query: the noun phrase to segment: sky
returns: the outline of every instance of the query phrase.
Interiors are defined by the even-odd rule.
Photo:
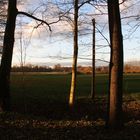
[[[55,24],[51,25],[52,32],[49,31],[48,27],[44,25],[40,26],[36,29],[35,28],[39,22],[27,17],[21,15],[17,17],[17,22],[15,40],[13,60],[12,65],[20,65],[21,61],[21,52],[22,54],[22,60],[24,60],[25,64],[41,65],[52,66],[58,63],[65,66],[71,66],[72,62],[73,46],[73,38],[72,33],[73,25],[71,21],[69,20],[62,21]],[[108,21],[107,14],[103,15],[98,15],[102,13],[107,13],[107,9],[106,6],[100,6],[96,7],[96,8],[86,4],[79,11],[80,15],[79,20],[81,24],[79,26],[79,50],[78,65],[91,65],[92,53],[92,25],[91,21],[94,17],[96,21],[96,65],[108,65],[108,63],[99,60],[109,61],[109,50],[108,43],[105,39],[109,40],[108,27]],[[122,21],[122,31],[124,40],[123,44],[124,44],[124,62],[131,61],[140,61],[140,28],[137,28],[135,32],[134,31],[136,27],[135,25],[139,23],[132,18],[127,19],[123,18],[132,15],[136,15],[140,13],[139,9],[140,3],[137,3],[138,0],[128,0],[128,2],[120,6]],[[59,7],[57,5],[53,5],[51,0],[48,0],[49,4],[46,6],[42,5],[47,1],[43,0],[26,0],[21,4],[17,6],[20,11],[25,11],[45,20],[50,23],[58,20],[58,13],[60,13],[60,9],[64,12],[68,10],[70,6],[69,4],[66,8],[63,6]],[[73,19],[72,13],[69,18]],[[73,9],[69,12],[73,13]],[[131,5],[136,4],[136,7]],[[40,11],[44,11],[41,14]],[[127,11],[127,7],[129,7]]]

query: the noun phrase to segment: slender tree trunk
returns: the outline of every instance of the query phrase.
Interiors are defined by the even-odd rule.
[[[71,87],[70,91],[69,100],[69,106],[72,107],[74,106],[75,98],[76,87],[77,75],[77,65],[78,49],[78,0],[75,0],[74,3],[74,32],[73,30],[74,36],[74,52],[73,57],[72,72]]]
[[[15,27],[17,12],[16,4],[16,0],[8,0],[8,15],[6,25],[5,33],[4,37],[3,50],[1,63],[0,72],[0,112],[6,111],[10,110],[10,76],[11,66],[13,50],[14,42],[14,37]]]
[[[119,4],[118,0],[108,0],[108,4],[109,22],[110,37],[111,49],[111,53],[110,72],[110,84],[109,89],[110,87],[109,96],[109,107],[108,105],[109,111],[109,118],[107,124],[109,127],[114,128],[119,128],[123,126],[122,109],[122,104],[123,86],[123,44],[121,27],[120,12],[119,8]]]
[[[93,42],[92,55],[92,75],[91,88],[91,98],[94,99],[95,97],[95,19],[92,20],[93,26]]]

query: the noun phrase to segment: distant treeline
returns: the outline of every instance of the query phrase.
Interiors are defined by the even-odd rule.
[[[59,64],[53,66],[55,67],[44,66],[32,65],[30,64],[22,67],[20,66],[13,66],[11,71],[14,72],[71,72],[71,67],[63,67]]]
[[[71,73],[72,69],[71,67],[66,67],[62,66],[59,64],[55,65],[53,67],[45,66],[30,65],[22,66],[24,67],[17,66],[13,66],[12,68],[12,72],[62,72]],[[92,67],[90,66],[85,66],[87,67],[83,66],[78,66],[77,69],[78,73],[80,73],[91,74],[92,70]],[[96,72],[101,73],[108,73],[108,67],[104,66],[100,66],[102,67],[97,67],[96,70]]]
[[[62,66],[59,64],[55,65],[53,66],[55,67],[43,66],[31,65],[27,65],[22,67],[18,66],[13,66],[12,68],[12,72],[62,72],[71,73],[71,69],[73,68],[69,67],[66,67]],[[124,67],[124,72],[127,73],[140,73],[140,66],[134,66],[126,64]],[[92,72],[92,67],[90,66],[78,66],[77,69],[78,73],[91,74]],[[108,73],[109,71],[109,67],[107,66],[99,66],[97,67],[96,68],[96,73]]]

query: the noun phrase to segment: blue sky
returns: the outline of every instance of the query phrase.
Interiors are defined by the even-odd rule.
[[[54,65],[58,63],[71,66],[73,50],[72,28],[71,23],[65,22],[60,22],[56,24],[51,26],[52,28],[52,34],[46,26],[41,27],[41,26],[37,29],[33,31],[33,27],[37,24],[34,20],[28,18],[22,17],[17,17],[17,23],[21,22],[22,28],[17,25],[16,32],[16,39],[15,43],[13,61],[13,65],[19,65],[21,56],[20,57],[21,50],[21,46],[19,38],[19,34],[17,36],[17,31],[21,36],[21,29],[22,31],[22,39],[23,57],[25,54],[26,58],[25,63],[35,64],[40,65]],[[102,33],[108,39],[108,33],[107,16],[104,15],[100,16],[93,16],[93,13],[99,14],[100,10],[106,13],[106,8],[99,7],[98,6],[99,10],[87,5],[85,5],[80,11],[81,15],[82,15],[79,19],[87,23],[79,27],[79,29],[87,29],[83,31],[85,32],[80,32],[80,34],[88,33],[90,35],[85,35],[79,36],[79,54],[78,65],[90,65],[91,61],[92,43],[92,34],[91,18],[95,17],[97,23],[96,26]],[[140,32],[140,27],[132,35],[131,33],[133,28],[129,28],[137,23],[132,19],[126,19],[122,20],[122,24],[124,40],[124,61],[136,61],[140,60],[140,38],[139,40]],[[97,50],[96,59],[102,59],[108,61],[109,59],[109,47],[99,48],[98,44],[99,45],[108,45],[105,39],[101,36],[96,29],[96,45]],[[33,11],[39,5],[38,3],[39,1],[40,5],[43,0],[35,0],[34,2],[31,0],[26,0],[25,5],[19,6],[19,9],[26,11]],[[47,19],[48,22],[55,21],[58,19],[53,13],[58,11],[57,7],[53,5],[48,5],[47,10],[48,10]],[[126,5],[121,6],[121,10],[123,10],[122,16],[133,15],[140,12],[138,11],[132,10],[135,8],[129,8],[129,11],[124,10],[126,6],[130,6],[133,0],[129,3],[124,4]],[[101,64],[101,62],[97,61],[97,65]],[[43,14],[43,18],[46,18],[45,14]],[[140,6],[139,2],[136,6]],[[37,14],[37,16],[41,16],[41,14]],[[129,35],[129,38],[125,39],[128,35]],[[23,24],[24,21],[27,24]],[[102,31],[103,27],[105,29]],[[42,9],[43,11],[43,6]],[[72,19],[72,14],[71,17]]]

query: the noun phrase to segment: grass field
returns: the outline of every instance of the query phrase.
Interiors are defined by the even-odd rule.
[[[68,105],[68,98],[70,87],[71,75],[67,74],[58,74],[32,73],[23,75],[15,73],[11,75],[11,92],[12,106],[13,112],[11,112],[0,114],[0,139],[8,140],[14,139],[27,140],[46,140],[91,140],[95,139],[100,140],[133,140],[131,139],[139,140],[140,138],[140,74],[132,74],[124,75],[124,101],[123,106],[125,127],[120,131],[113,130],[109,130],[104,127],[105,123],[106,115],[107,100],[108,82],[108,75],[102,74],[98,74],[96,77],[96,98],[93,102],[90,98],[90,89],[91,75],[78,75],[77,79],[76,100],[75,109],[72,111],[69,110]]]
[[[24,77],[21,75],[17,74],[13,74],[11,78],[11,85],[13,98],[19,96],[25,96],[35,98],[40,98],[41,100],[47,98],[61,101],[62,100],[68,100],[68,98],[70,87],[71,75],[65,74],[58,74],[60,75],[54,74],[47,74],[49,75],[42,73],[44,74],[25,74]],[[126,74],[128,75],[124,75],[124,95],[132,95],[137,94],[137,95],[139,99],[140,87],[140,74]],[[77,83],[76,96],[78,98],[86,97],[86,98],[90,96],[91,86],[91,76],[89,75],[78,75],[77,79]],[[96,96],[98,97],[107,96],[108,90],[108,75],[102,74],[98,74],[96,77]]]
[[[35,73],[32,73],[28,74],[23,75],[25,76],[18,74],[12,74],[11,79],[11,89],[12,94],[11,95],[13,108],[20,110],[18,111],[27,112],[32,112],[36,114],[41,114],[45,112],[44,109],[47,106],[51,106],[51,108],[46,108],[50,110],[48,111],[55,110],[57,104],[58,108],[59,106],[58,113],[62,106],[63,106],[67,105],[69,96],[70,85],[71,79],[71,75],[67,74],[48,74],[40,73],[42,74]],[[140,99],[140,74],[126,74],[128,75],[124,75],[124,100],[125,102],[130,100],[131,101],[135,100],[139,101]],[[90,102],[91,80],[91,76],[89,75],[78,75],[77,80],[76,99],[76,103],[80,103],[89,104]],[[98,74],[96,77],[96,99],[94,100],[97,100],[103,104],[107,104],[108,84],[108,75],[104,74]],[[36,108],[40,108],[39,110],[35,112]]]

